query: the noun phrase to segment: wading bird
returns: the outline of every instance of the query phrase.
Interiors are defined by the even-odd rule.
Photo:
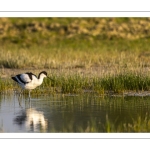
[[[20,85],[22,89],[20,93],[21,96],[22,91],[25,89],[29,90],[29,101],[30,99],[30,94],[31,90],[36,88],[36,87],[41,85],[43,81],[44,78],[46,77],[50,78],[47,76],[47,72],[43,71],[39,73],[38,77],[34,74],[30,72],[25,73],[16,75],[17,76],[11,77],[11,78]]]

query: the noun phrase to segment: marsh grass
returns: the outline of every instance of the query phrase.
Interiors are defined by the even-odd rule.
[[[140,75],[136,75],[131,73],[126,73],[128,74],[120,74],[113,76],[107,76],[104,78],[95,80],[98,82],[94,82],[93,88],[96,90],[102,89],[104,91],[112,91],[116,93],[123,93],[125,91],[137,91],[135,92],[142,91],[148,91],[150,88],[150,78],[146,76],[145,77]],[[98,83],[99,81],[99,85]]]
[[[17,68],[22,69],[28,68],[39,69],[43,68],[48,69],[63,69],[82,68],[101,67],[103,66],[112,70],[113,68],[124,69],[129,68],[127,69],[140,68],[145,67],[145,68],[150,66],[149,59],[150,58],[149,51],[149,46],[148,41],[142,40],[133,41],[121,40],[117,42],[115,41],[102,41],[96,40],[93,42],[87,40],[86,42],[83,40],[81,44],[79,38],[78,40],[74,39],[74,40],[67,39],[63,41],[54,42],[46,46],[33,46],[29,48],[20,48],[16,46],[10,46],[5,45],[5,47],[0,49],[0,53],[1,57],[0,62],[0,66],[6,68]],[[139,43],[142,42],[142,46],[141,43]]]
[[[99,94],[107,94],[112,92],[115,93],[122,93],[122,94],[126,91],[137,91],[135,92],[144,91],[149,91],[150,89],[150,78],[149,76],[145,76],[140,74],[136,75],[132,73],[123,73],[125,74],[109,75],[101,77],[89,77],[77,74],[76,75],[68,76],[56,77],[51,77],[52,79],[51,83],[51,87],[61,87],[61,92],[64,93],[78,93],[91,92]],[[48,80],[44,81],[47,82],[47,81]]]
[[[40,94],[44,93],[47,94],[55,94],[59,93],[66,94],[82,94],[87,92],[94,93],[102,95],[109,94],[123,94],[130,91],[138,93],[139,92],[145,91],[149,91],[150,89],[150,76],[142,73],[137,73],[137,74],[129,72],[124,72],[124,73],[104,75],[102,76],[88,76],[83,74],[77,73],[67,73],[69,74],[63,73],[59,74],[51,73],[49,77],[52,79],[49,79],[45,78],[43,84],[31,92],[33,93]],[[20,88],[15,82],[10,79],[1,79],[0,82],[0,91],[14,90],[19,90]]]
[[[8,91],[13,89],[13,84],[10,80],[4,79],[0,79],[0,92],[4,93]]]

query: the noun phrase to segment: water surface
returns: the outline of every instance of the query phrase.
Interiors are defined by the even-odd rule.
[[[150,96],[145,97],[127,96],[126,97],[120,96],[109,96],[103,97],[90,94],[78,95],[68,95],[42,96],[32,96],[30,103],[26,97],[22,96],[19,100],[17,95],[0,95],[0,132],[11,133],[36,133],[34,132],[43,133],[43,132],[50,133],[65,133],[72,132],[70,133],[99,132],[108,132],[110,127],[111,125],[112,132],[122,132],[119,129],[120,125],[127,124],[132,124],[137,121],[138,121],[139,117],[144,120],[145,118],[150,119]]]

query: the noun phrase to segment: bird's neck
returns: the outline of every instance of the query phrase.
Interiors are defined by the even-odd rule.
[[[36,84],[38,84],[38,86],[42,84],[43,80],[43,77],[41,77],[38,79],[37,80]]]

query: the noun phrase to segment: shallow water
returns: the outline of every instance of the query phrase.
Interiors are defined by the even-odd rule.
[[[108,125],[112,125],[114,129],[118,128],[120,124],[132,124],[135,120],[136,122],[140,116],[143,121],[146,116],[150,120],[150,96],[145,97],[125,96],[127,97],[117,96],[112,96],[102,97],[90,94],[78,95],[70,95],[40,96],[32,96],[30,103],[26,97],[22,96],[19,100],[17,95],[0,95],[0,132],[11,133],[16,133],[20,132],[22,133],[29,132],[31,133],[36,132],[40,133],[44,132],[49,133],[53,132],[66,133],[70,132],[74,133],[76,132],[80,133],[85,132],[108,132],[107,129]],[[122,132],[120,130],[116,132]]]

